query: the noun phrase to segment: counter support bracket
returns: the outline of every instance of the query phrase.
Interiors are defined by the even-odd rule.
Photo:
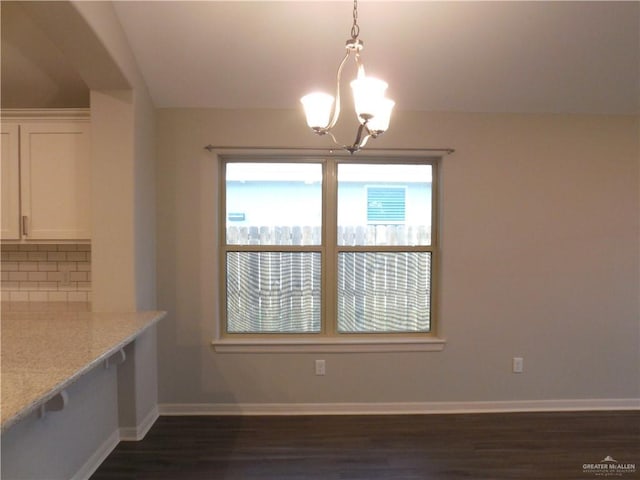
[[[67,405],[69,396],[66,390],[63,390],[57,394],[39,407],[39,418],[44,418],[47,412],[60,411],[64,409]]]
[[[122,363],[126,360],[126,354],[123,347],[114,354],[108,358],[104,361],[104,365],[105,369],[107,369],[112,365],[118,365]]]

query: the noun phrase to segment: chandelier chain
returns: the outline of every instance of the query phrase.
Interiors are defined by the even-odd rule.
[[[351,30],[351,35],[354,40],[358,38],[360,30],[359,26],[357,23],[358,14],[357,9],[357,0],[354,0],[353,13],[353,24]]]

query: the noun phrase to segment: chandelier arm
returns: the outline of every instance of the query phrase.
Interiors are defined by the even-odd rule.
[[[364,148],[370,138],[376,138],[370,133],[363,138],[363,139],[358,148],[359,149]],[[369,132],[368,128],[367,131]]]
[[[331,138],[334,144],[341,148],[340,149],[348,151],[352,155],[360,149],[364,144],[369,137],[369,135],[368,134],[365,138],[364,143],[361,145],[346,145],[338,141],[334,135],[331,131],[326,131],[326,135],[327,133]]]
[[[354,57],[354,58],[356,65],[356,71],[359,72],[362,70],[364,73],[364,66],[361,61],[359,52],[357,51],[356,50]]]
[[[370,131],[367,125],[367,121],[359,126],[357,132],[355,142],[351,145],[346,145],[338,141],[335,136],[329,129],[325,133],[329,135],[334,143],[342,149],[347,151],[352,155],[359,150],[364,147],[370,138],[375,138],[374,133]]]
[[[367,126],[367,122],[360,125],[357,131],[356,138],[353,145],[344,148],[352,154],[356,152],[365,145],[371,135]],[[366,136],[362,137],[366,129]]]
[[[334,106],[333,110],[333,114],[328,126],[327,125],[327,130],[329,130],[335,126],[339,117],[340,113],[340,88],[341,76],[342,70],[351,52],[348,50],[341,62],[337,71],[336,80],[336,93]]]
[[[335,136],[331,131],[326,131],[326,135],[327,133],[331,138],[335,145],[339,146],[339,147],[344,150],[348,150],[351,148],[350,147],[338,141]]]

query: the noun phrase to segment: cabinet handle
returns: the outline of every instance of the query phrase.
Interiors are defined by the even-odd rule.
[[[28,236],[28,217],[27,215],[23,215],[22,218],[22,233],[24,236]]]

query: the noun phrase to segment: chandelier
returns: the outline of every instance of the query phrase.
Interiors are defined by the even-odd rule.
[[[320,92],[311,93],[301,98],[305,113],[308,126],[318,135],[329,135],[335,144],[348,151],[352,154],[363,148],[370,138],[376,138],[388,129],[392,109],[395,103],[384,96],[388,84],[382,80],[366,76],[360,57],[360,53],[363,48],[363,43],[359,38],[359,27],[357,21],[357,0],[353,2],[353,24],[351,30],[351,38],[346,41],[346,53],[337,70],[337,81],[335,101],[333,96]],[[360,124],[353,144],[347,145],[338,142],[331,130],[337,122],[340,114],[340,86],[342,69],[352,53],[357,67],[357,78],[351,82],[356,114]]]

